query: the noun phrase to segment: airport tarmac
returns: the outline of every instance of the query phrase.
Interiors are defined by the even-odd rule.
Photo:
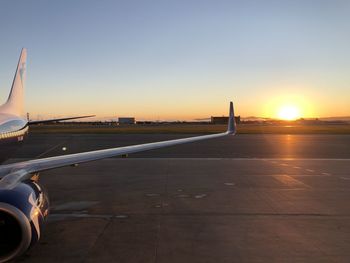
[[[236,135],[223,138],[183,145],[131,155],[127,158],[113,158],[80,165],[76,167],[66,167],[42,173],[41,181],[49,192],[52,211],[40,242],[16,262],[325,262],[350,262],[350,135]],[[33,134],[23,148],[18,152],[16,157],[24,159],[90,150],[184,137],[187,135],[83,135]]]

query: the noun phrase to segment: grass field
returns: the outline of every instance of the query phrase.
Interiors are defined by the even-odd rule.
[[[196,124],[170,124],[148,125],[126,125],[116,126],[98,125],[76,124],[53,124],[51,125],[44,125],[32,126],[29,130],[33,133],[61,133],[84,134],[146,134],[150,133],[181,134],[206,134],[222,132],[226,130],[226,125]],[[239,134],[350,134],[350,124],[346,125],[268,125],[246,124],[239,125],[237,130]]]

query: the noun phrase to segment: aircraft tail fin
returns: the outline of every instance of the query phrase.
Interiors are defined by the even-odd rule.
[[[229,115],[228,126],[227,133],[229,134],[233,134],[233,136],[236,132],[236,123],[235,119],[234,112],[233,102],[230,102]]]
[[[18,115],[18,116],[23,114],[24,100],[24,91],[26,72],[26,64],[27,52],[25,48],[23,48],[21,52],[16,71],[13,81],[10,93],[6,103],[1,106],[0,107],[0,113],[5,113],[9,114]]]

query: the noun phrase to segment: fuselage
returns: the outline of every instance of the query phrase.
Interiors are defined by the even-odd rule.
[[[0,163],[10,158],[12,154],[15,150],[21,146],[25,138],[28,133],[28,121],[25,119],[14,115],[8,114],[0,114]]]

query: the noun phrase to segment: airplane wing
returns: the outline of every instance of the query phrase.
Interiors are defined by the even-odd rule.
[[[72,117],[62,118],[52,119],[32,121],[28,121],[28,124],[31,125],[40,124],[56,122],[68,120],[71,120],[83,118],[95,117],[95,115],[90,115],[86,116],[80,116]]]
[[[179,139],[130,146],[99,150],[73,154],[52,157],[33,160],[0,166],[0,175],[2,178],[0,181],[0,189],[11,189],[16,186],[20,182],[30,178],[33,174],[50,169],[82,163],[101,159],[144,151],[182,144],[187,143],[221,137],[236,133],[236,125],[234,117],[233,103],[230,101],[229,119],[227,131],[222,133]]]

